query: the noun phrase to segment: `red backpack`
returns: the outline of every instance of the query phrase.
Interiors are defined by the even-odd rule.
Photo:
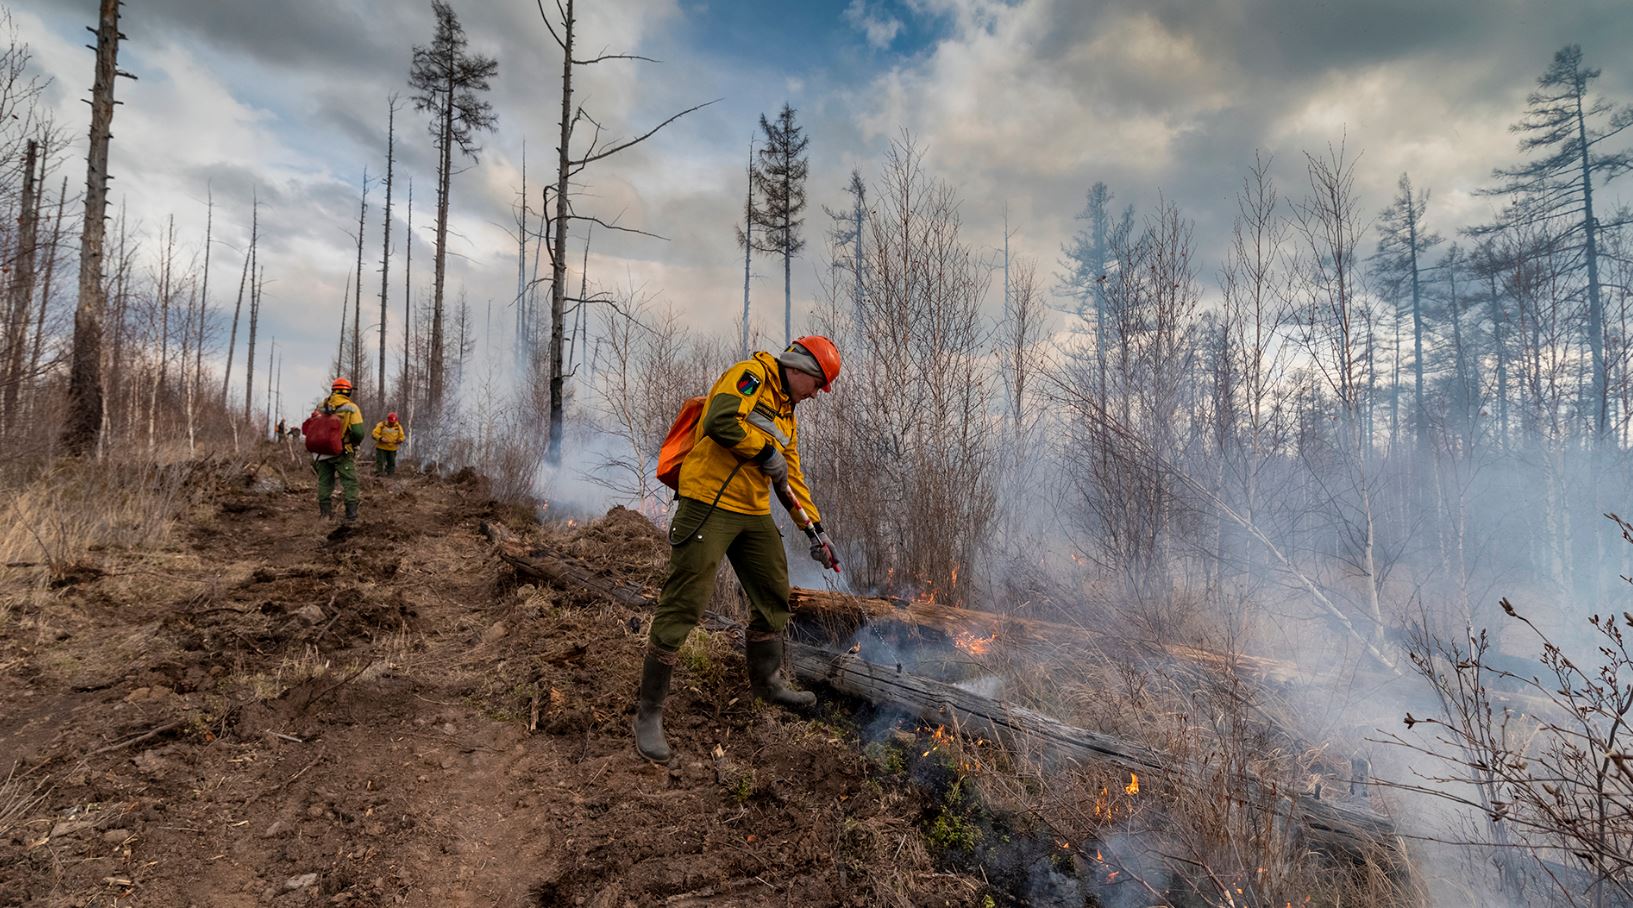
[[[338,412],[332,410],[325,404],[317,409],[303,422],[301,429],[307,451],[318,455],[333,456],[344,454],[344,423]]]
[[[700,396],[687,399],[683,404],[660,449],[656,475],[660,482],[674,490],[678,491],[682,463],[695,445],[696,429],[704,408],[705,398]]]

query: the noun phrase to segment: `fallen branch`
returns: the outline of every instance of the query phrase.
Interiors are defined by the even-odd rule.
[[[1006,647],[1050,649],[1074,644],[1093,650],[1139,651],[1144,655],[1157,655],[1203,666],[1213,671],[1245,674],[1286,684],[1302,677],[1299,668],[1291,663],[1267,658],[1219,652],[1181,644],[1142,641],[1100,633],[1089,628],[952,607],[921,600],[853,596],[833,591],[796,588],[791,591],[790,605],[801,625],[819,627],[826,637],[836,642],[847,640],[863,627],[897,626],[914,636],[927,630],[950,641],[971,637],[989,640]]]
[[[574,563],[564,556],[539,548],[527,553],[502,525],[494,522],[483,522],[480,527],[482,534],[492,542],[497,556],[516,570],[519,575],[535,581],[548,582],[575,592],[587,592],[605,596],[630,608],[649,609],[655,605],[655,598],[634,587],[614,585],[588,568]]]
[[[85,755],[86,758],[121,749],[146,741],[179,728],[187,723],[189,719],[180,719],[156,727],[146,732],[113,744],[108,745],[93,751]]]
[[[948,684],[814,646],[790,642],[790,661],[797,676],[873,702],[900,705],[924,720],[952,726],[966,736],[1031,746],[1041,745],[1068,762],[1103,761],[1133,772],[1162,775],[1179,769],[1170,758],[1150,748],[1062,723],[1039,713],[984,698]],[[1062,626],[901,600],[866,599],[797,589],[791,599],[797,614],[828,614],[821,623],[833,628],[833,622],[903,621],[907,614],[923,620],[908,622],[940,633],[969,631],[970,623],[1042,642],[1063,631],[1088,632]],[[1255,786],[1243,798],[1301,821],[1313,843],[1337,853],[1379,852],[1400,855],[1400,841],[1390,820],[1364,807],[1303,796],[1290,797],[1270,794]],[[496,553],[523,576],[609,597],[629,607],[649,610],[656,606],[656,598],[629,587],[616,586],[587,567],[539,547],[526,554],[501,524],[484,522],[480,531],[495,544]],[[705,619],[732,624],[716,614]]]
[[[955,686],[901,671],[898,667],[873,664],[850,654],[836,654],[819,647],[791,642],[788,653],[795,673],[803,682],[816,683],[877,703],[902,707],[924,721],[955,728],[968,738],[981,737],[1019,747],[1040,747],[1068,763],[1109,763],[1127,771],[1155,776],[1170,775],[1188,768],[1155,750],[1114,737],[1071,726],[1034,711],[1007,705],[969,692]],[[1253,783],[1238,793],[1244,804],[1278,812],[1299,822],[1314,845],[1335,853],[1403,853],[1391,820],[1357,804],[1318,800],[1308,795],[1279,795]]]
[[[951,642],[963,635],[1001,640],[1007,646],[1050,648],[1076,643],[1094,649],[1143,650],[1183,662],[1200,665],[1217,672],[1237,672],[1280,683],[1288,683],[1301,677],[1298,667],[1288,662],[1260,657],[1221,653],[1197,647],[1168,643],[1147,643],[1098,633],[1088,628],[950,607],[920,600],[852,596],[832,591],[793,588],[789,603],[800,625],[818,628],[824,636],[836,642],[847,640],[861,627],[896,626],[914,635],[929,631]],[[627,607],[646,610],[655,606],[655,598],[638,587],[616,585],[571,557],[540,546],[527,551],[501,524],[485,522],[480,530],[494,545],[495,554],[520,575],[536,582],[546,582],[577,592],[587,592],[606,596]]]

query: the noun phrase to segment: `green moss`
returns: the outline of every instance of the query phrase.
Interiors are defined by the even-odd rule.
[[[744,803],[753,795],[755,788],[754,779],[752,773],[745,773],[737,778],[729,790],[730,797],[735,803],[740,805]]]
[[[943,807],[932,822],[926,832],[926,839],[938,849],[944,851],[972,851],[981,840],[981,830],[964,815],[948,807]]]
[[[864,755],[880,772],[890,775],[900,775],[907,771],[907,755],[904,749],[898,745],[887,742],[872,742],[864,747]]]

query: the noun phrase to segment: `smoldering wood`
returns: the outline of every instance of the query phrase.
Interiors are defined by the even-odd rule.
[[[826,636],[837,641],[848,639],[864,626],[877,628],[882,624],[894,625],[911,634],[933,633],[950,641],[963,636],[986,639],[1007,649],[1055,649],[1073,645],[1104,652],[1111,648],[1122,652],[1135,651],[1200,665],[1216,672],[1239,673],[1282,684],[1298,679],[1300,670],[1292,663],[1261,657],[1215,651],[1181,644],[1139,641],[1122,636],[1097,632],[1091,628],[957,608],[922,600],[854,596],[829,590],[794,588],[790,596],[791,607],[803,624],[820,627]]]
[[[977,735],[1030,751],[1040,749],[1067,763],[1109,763],[1130,772],[1161,778],[1192,769],[1150,748],[1066,724],[1039,713],[982,697],[949,684],[904,672],[897,666],[878,665],[848,653],[836,654],[826,648],[793,642],[787,647],[795,676],[808,683],[819,683],[874,703],[900,706],[923,721],[958,729],[965,736]],[[1289,797],[1257,784],[1245,786],[1240,794],[1245,804],[1276,812],[1297,823],[1314,846],[1335,854],[1404,855],[1391,820],[1357,804],[1320,800],[1305,794]]]
[[[1099,762],[1158,778],[1188,768],[1157,751],[1110,736],[1071,726],[1030,710],[1001,703],[948,684],[814,645],[790,642],[790,662],[798,678],[874,702],[899,706],[924,720],[1034,751],[1040,747],[1068,763]],[[850,622],[897,621],[910,614],[909,625],[957,634],[986,617],[989,626],[1023,639],[1041,640],[1049,623],[1010,619],[925,603],[904,603],[795,589],[791,597],[797,621],[814,620],[825,629],[848,626]],[[1245,791],[1243,797],[1300,824],[1313,845],[1339,854],[1398,857],[1404,854],[1391,821],[1359,804],[1320,800],[1307,794],[1288,796],[1257,789]],[[525,578],[574,591],[602,595],[628,607],[646,610],[656,606],[656,597],[646,589],[613,582],[577,560],[545,547],[526,548],[498,522],[483,522],[480,532],[493,543],[495,554]],[[1353,791],[1364,792],[1369,780],[1353,780]]]

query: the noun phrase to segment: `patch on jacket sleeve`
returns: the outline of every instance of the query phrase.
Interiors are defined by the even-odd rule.
[[[751,369],[745,369],[744,373],[740,376],[736,383],[736,390],[745,397],[754,395],[759,389],[761,385],[761,378]]]

